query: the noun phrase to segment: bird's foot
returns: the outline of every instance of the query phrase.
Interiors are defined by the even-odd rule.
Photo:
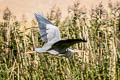
[[[31,54],[33,54],[37,52],[35,51],[29,51],[24,53]]]

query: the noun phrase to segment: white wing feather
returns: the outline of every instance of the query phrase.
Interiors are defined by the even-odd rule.
[[[40,31],[40,34],[42,38],[43,42],[47,42],[43,47],[45,50],[49,49],[52,45],[53,44],[60,40],[61,40],[60,33],[58,27],[57,27],[54,25],[49,21],[41,15],[39,14],[35,14],[36,18],[37,19]],[[45,49],[45,48],[46,48],[47,49]],[[38,51],[38,50],[37,49],[37,51]]]

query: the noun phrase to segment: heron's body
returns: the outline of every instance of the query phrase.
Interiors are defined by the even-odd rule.
[[[42,48],[36,48],[35,51],[41,53],[48,53],[60,56],[70,57],[72,56],[72,52],[74,52],[73,50],[69,48],[70,46],[76,43],[82,42],[86,42],[86,40],[84,39],[73,39],[61,40],[60,33],[58,27],[57,27],[46,19],[41,15],[39,14],[35,14],[37,20],[39,25],[40,33],[40,34],[42,38],[43,42],[45,42],[45,43]]]
[[[72,49],[68,48],[69,49],[65,49],[59,50],[57,49],[45,50],[42,48],[37,48],[34,50],[40,53],[49,53],[53,55],[60,56],[71,57],[72,55]]]

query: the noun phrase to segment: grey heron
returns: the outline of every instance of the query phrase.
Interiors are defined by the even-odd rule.
[[[60,33],[58,27],[56,26],[51,22],[46,19],[43,15],[39,14],[37,14],[35,13],[36,20],[37,20],[40,32],[41,37],[43,41],[44,43],[45,41],[45,43],[42,48],[35,48],[35,51],[38,53],[47,53],[55,55],[67,57],[68,58],[72,56],[72,52],[73,53],[77,51],[74,49],[68,48],[74,44],[81,42],[87,42],[87,39],[73,39],[61,40]]]

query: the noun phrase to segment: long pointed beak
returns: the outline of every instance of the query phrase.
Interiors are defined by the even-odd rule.
[[[76,53],[81,53],[82,51],[83,50],[73,49],[69,49],[71,52]]]
[[[81,53],[83,51],[81,50],[75,50],[75,53]]]

